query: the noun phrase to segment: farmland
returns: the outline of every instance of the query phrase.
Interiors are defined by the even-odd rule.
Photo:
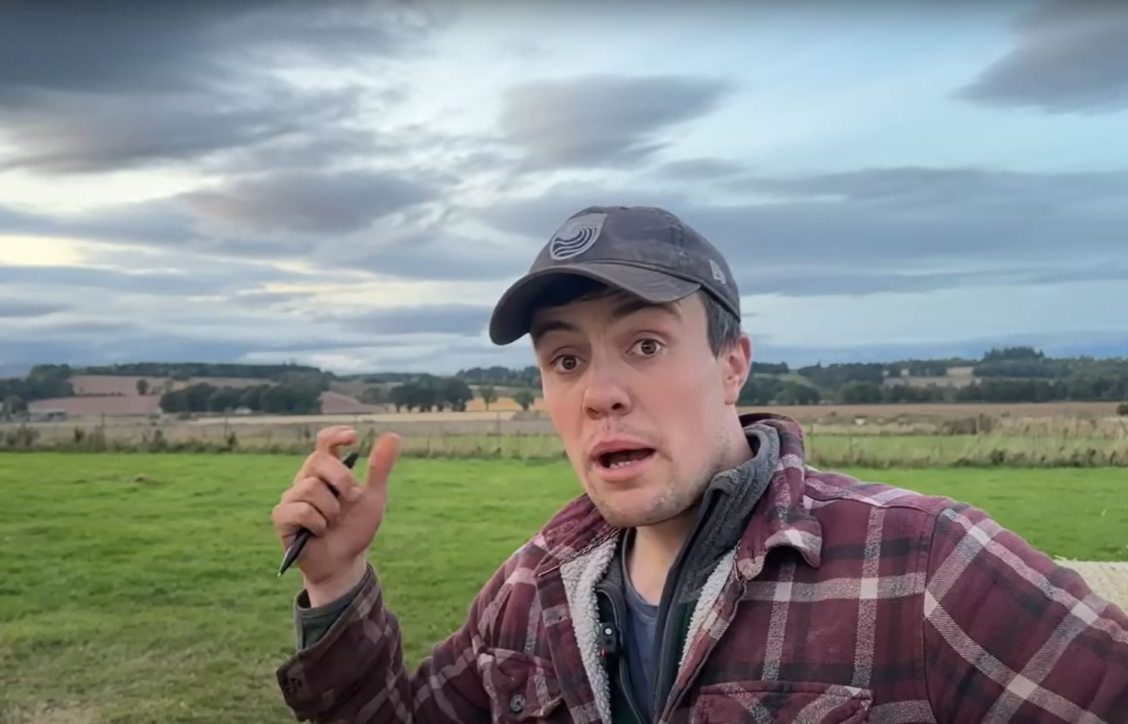
[[[290,606],[296,578],[274,579],[280,551],[270,529],[269,512],[301,458],[292,455],[106,454],[0,454],[0,481],[7,503],[0,512],[0,537],[6,548],[0,569],[0,722],[254,722],[290,720],[276,689],[272,670],[292,652]],[[406,633],[408,661],[418,661],[430,644],[449,633],[465,614],[468,601],[497,565],[577,490],[570,468],[561,461],[407,459],[400,461],[394,474],[387,522],[371,554]],[[1085,470],[850,470],[864,479],[885,481],[974,502],[1053,555],[1074,559],[1128,560],[1128,470],[1096,468]]]
[[[1025,467],[1128,465],[1128,417],[1117,416],[1112,403],[966,404],[847,405],[769,408],[803,422],[810,458],[818,465],[887,467],[984,466],[1003,465]],[[545,412],[535,409],[528,411],[407,412],[334,415],[208,416],[111,416],[76,418],[68,421],[0,424],[0,450],[151,451],[199,451],[295,453],[309,449],[318,429],[329,424],[352,424],[369,441],[382,432],[395,431],[405,437],[404,454],[421,457],[559,459],[564,453]]]

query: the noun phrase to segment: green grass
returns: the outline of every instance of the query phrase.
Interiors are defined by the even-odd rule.
[[[281,553],[270,526],[270,512],[301,458],[279,455],[99,454],[0,454],[0,544],[0,722],[25,722],[37,711],[45,722],[292,722],[275,684],[274,669],[292,653],[291,602],[298,578],[292,572],[280,581],[274,575]],[[563,462],[403,459],[396,465],[387,520],[372,553],[407,638],[406,659],[414,662],[461,621],[473,595],[501,561],[577,490],[570,468]],[[864,480],[881,480],[978,504],[1048,553],[1078,559],[1128,560],[1128,469],[1038,469],[854,470]]]

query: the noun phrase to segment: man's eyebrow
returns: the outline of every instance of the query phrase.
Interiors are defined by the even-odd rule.
[[[530,333],[534,346],[544,336],[550,332],[555,331],[578,332],[578,327],[575,325],[560,319],[550,319],[545,321],[535,322],[531,325]]]
[[[611,314],[612,320],[617,321],[637,312],[647,310],[657,310],[678,318],[681,316],[673,304],[663,304],[651,302],[638,298],[632,298],[615,307]]]
[[[677,318],[681,316],[674,304],[653,303],[639,298],[633,298],[625,301],[614,308],[611,313],[612,321],[618,321],[639,311],[656,310]],[[530,329],[530,335],[535,346],[540,339],[547,334],[554,331],[578,332],[579,328],[572,323],[559,319],[550,319],[538,322],[533,322]]]

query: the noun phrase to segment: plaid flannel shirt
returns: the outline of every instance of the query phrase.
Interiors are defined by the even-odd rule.
[[[1128,722],[1128,618],[1120,609],[1095,595],[1077,573],[1058,565],[973,507],[813,469],[804,463],[801,430],[792,420],[759,415],[781,433],[780,461],[738,544],[718,563],[696,604],[674,685],[658,722]],[[609,682],[599,657],[593,588],[604,574],[620,531],[609,527],[585,496],[570,503],[496,571],[470,606],[468,618],[413,674],[403,668],[397,619],[384,607],[381,590],[371,567],[357,596],[323,638],[282,665],[276,673],[286,701],[298,718],[324,722],[610,722]]]

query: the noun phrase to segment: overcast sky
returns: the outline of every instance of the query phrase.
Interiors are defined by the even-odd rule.
[[[1034,344],[1053,354],[1128,355],[1128,2],[717,2],[682,10],[676,3],[317,3],[215,2],[6,2],[0,5],[0,371],[38,362],[102,363],[150,360],[304,362],[343,372],[393,370],[448,372],[475,365],[533,363],[527,339],[498,349],[484,331],[492,305],[568,215],[591,204],[653,204],[668,208],[712,240],[731,261],[758,359],[797,363],[979,354],[993,344]]]

